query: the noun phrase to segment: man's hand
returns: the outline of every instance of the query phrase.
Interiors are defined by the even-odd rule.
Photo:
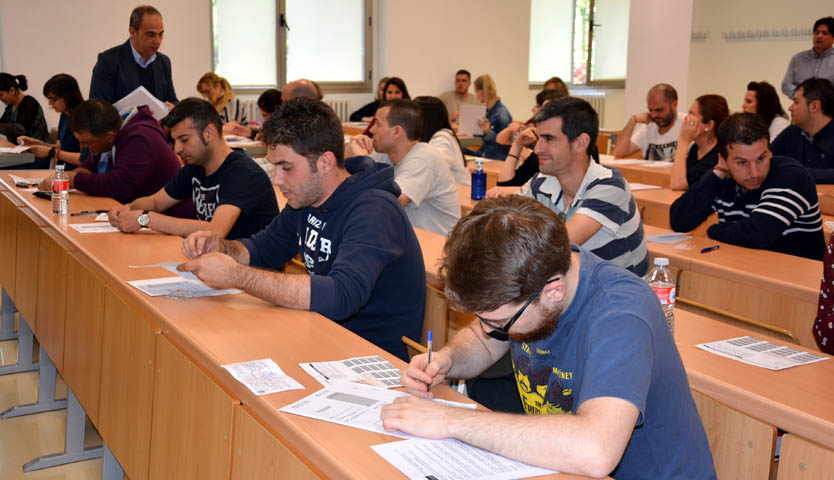
[[[108,213],[108,217],[110,224],[125,233],[131,233],[140,229],[141,227],[138,222],[138,218],[141,214],[141,211],[137,210],[132,210],[129,205],[122,205],[112,208]]]
[[[210,231],[205,230],[193,232],[184,239],[182,246],[183,254],[188,258],[192,259],[208,253],[217,252],[223,252],[223,247],[222,240]]]
[[[428,354],[421,354],[412,358],[408,367],[401,377],[400,381],[410,394],[421,397],[428,398],[434,397],[428,388],[429,384],[433,386],[442,383],[451,368],[452,364],[451,358],[441,350],[433,353],[431,364],[427,365],[428,359]]]
[[[174,109],[175,105],[171,102],[169,101],[165,101],[164,103],[167,107],[169,110],[169,112]]]
[[[532,148],[538,140],[538,137],[535,126],[531,126],[521,131],[514,141],[523,147],[527,147]]]
[[[520,187],[512,186],[497,186],[489,189],[485,194],[485,198],[495,198],[503,196],[515,194],[519,191]]]
[[[485,135],[489,133],[490,129],[490,124],[489,120],[485,117],[480,119],[477,122],[478,126],[482,129]]]
[[[20,135],[17,140],[19,145],[32,146],[46,146],[49,148],[48,144],[40,140],[31,137]]]
[[[719,154],[717,163],[713,170],[714,174],[723,180],[729,178],[729,170],[727,166],[726,160]]]
[[[648,112],[642,112],[644,113],[639,113],[632,116],[633,121],[636,123],[649,124],[647,123],[651,122],[651,118]]]
[[[437,404],[437,403],[411,396],[412,397],[400,397],[390,404],[383,406],[380,417],[383,421],[383,425],[386,431],[400,431],[423,438],[438,439],[448,438],[450,434],[448,428],[448,420],[450,416],[455,415],[457,408]]]
[[[179,271],[192,272],[209,287],[217,289],[236,288],[239,284],[239,273],[243,266],[231,257],[225,254],[215,252],[202,255],[201,257],[176,266]]]
[[[346,150],[346,156],[369,155],[373,152],[374,148],[372,139],[365,135],[362,134],[358,135],[354,135],[350,140]]]

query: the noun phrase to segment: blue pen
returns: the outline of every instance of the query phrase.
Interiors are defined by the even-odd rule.
[[[433,337],[432,339],[432,331],[430,330],[428,331],[427,346],[427,352],[428,356],[427,367],[427,369],[431,362],[432,348]],[[427,394],[430,390],[431,384],[430,382],[427,386]]]
[[[720,245],[715,245],[710,247],[704,248],[700,251],[702,254],[710,252],[716,250],[720,248]]]

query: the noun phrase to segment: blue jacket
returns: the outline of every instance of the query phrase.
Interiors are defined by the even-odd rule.
[[[510,145],[501,145],[495,142],[498,133],[509,126],[512,121],[512,117],[509,111],[499,99],[492,107],[486,110],[486,117],[490,123],[490,131],[484,135],[475,135],[482,138],[483,143],[480,149],[475,154],[481,157],[504,161],[509,151]]]
[[[89,98],[101,99],[113,104],[140,86],[139,68],[134,59],[129,39],[123,44],[109,49],[99,54],[97,62],[93,69],[91,81]],[[147,68],[151,70],[154,80],[154,87],[147,90],[161,101],[168,101],[174,103],[178,102],[174,89],[170,59],[164,54],[157,52],[157,57]]]
[[[370,157],[346,158],[346,168],[351,174],[321,206],[296,210],[287,206],[267,228],[249,238],[241,240],[250,253],[250,265],[277,270],[299,252],[311,278],[310,309],[340,324],[378,346],[407,361],[407,351],[400,339],[403,335],[419,341],[422,330],[425,305],[425,267],[420,246],[406,214],[398,200],[400,189],[394,182],[393,166],[374,163]]]

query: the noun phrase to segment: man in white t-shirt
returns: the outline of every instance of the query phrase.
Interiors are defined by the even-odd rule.
[[[478,104],[480,103],[472,93],[469,93],[469,88],[471,84],[471,76],[469,70],[461,69],[456,72],[455,79],[455,90],[447,91],[439,95],[440,100],[445,104],[451,122],[456,122],[460,114],[460,106],[463,104]]]
[[[675,156],[682,120],[685,114],[677,112],[677,91],[670,85],[661,83],[652,87],[647,94],[647,103],[648,111],[632,115],[623,129],[612,154],[618,158],[628,157],[641,149],[644,159],[652,160],[671,161]],[[638,123],[645,126],[634,135],[634,129]]]
[[[428,144],[420,141],[422,123],[420,106],[412,100],[396,99],[382,103],[375,114],[375,121],[371,130],[373,140],[364,135],[355,135],[347,146],[346,157],[358,155],[372,155],[378,163],[386,161],[385,154],[394,166],[395,181],[401,190],[399,200],[413,226],[446,236],[460,218],[461,210],[456,183],[441,153]]]

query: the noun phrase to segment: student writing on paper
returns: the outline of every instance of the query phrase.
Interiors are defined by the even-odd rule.
[[[400,381],[413,395],[384,406],[381,415],[385,430],[396,430],[426,438],[454,438],[512,459],[572,474],[623,479],[666,478],[715,479],[715,473],[707,439],[693,401],[683,364],[655,294],[642,279],[570,243],[564,223],[556,214],[534,200],[514,195],[480,201],[469,215],[460,220],[446,242],[441,269],[449,299],[461,309],[479,316],[428,361],[426,353],[414,357]],[[463,379],[477,376],[507,352],[511,355],[516,385],[527,415],[447,407],[425,399],[433,397],[426,386],[439,384],[446,378]]]
[[[304,98],[296,98],[283,103],[264,125],[264,139],[268,147],[267,158],[275,167],[274,181],[286,198],[288,207],[266,228],[253,236],[235,241],[223,240],[209,231],[194,232],[185,239],[182,250],[192,260],[179,268],[194,273],[204,282],[213,288],[236,288],[278,305],[317,312],[403,359],[408,358],[401,336],[418,339],[422,330],[425,305],[425,267],[417,238],[405,212],[397,199],[399,192],[392,167],[375,163],[368,157],[344,158],[344,136],[341,122],[331,108],[322,102]],[[299,253],[310,275],[286,274],[277,270]]]
[[[28,89],[28,82],[24,75],[14,76],[3,71],[0,75],[0,102],[6,105],[0,120],[0,133],[6,137],[6,143],[2,144],[2,139],[0,139],[0,146],[13,147],[17,145],[19,137],[24,135],[43,141],[48,140],[48,133],[43,111],[39,103],[32,97],[23,93]]]
[[[200,230],[208,230],[218,237],[233,239],[250,236],[266,227],[279,212],[273,187],[264,171],[246,152],[232,150],[223,139],[220,116],[209,102],[195,98],[189,98],[179,103],[166,118],[171,125],[175,153],[187,163],[164,187],[152,195],[139,198],[128,204],[111,209],[108,216],[110,223],[124,232],[133,232],[143,227],[183,237]],[[196,208],[197,219],[175,218],[162,213],[189,199],[193,201]]]

